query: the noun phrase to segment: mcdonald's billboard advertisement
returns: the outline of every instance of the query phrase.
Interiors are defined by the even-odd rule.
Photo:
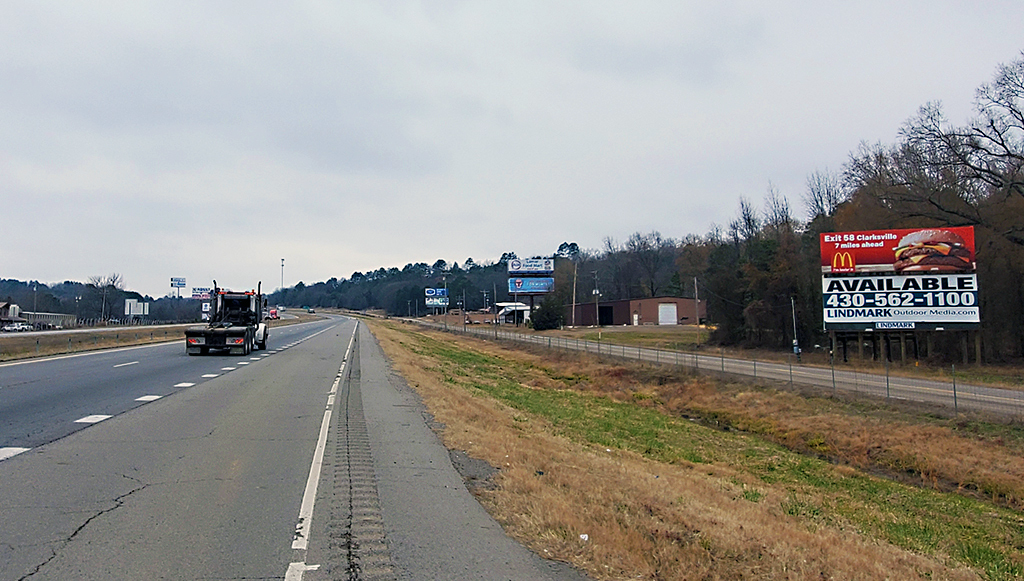
[[[937,227],[920,229],[898,229],[820,234],[820,246],[825,330],[928,330],[977,328],[980,322],[973,227]]]

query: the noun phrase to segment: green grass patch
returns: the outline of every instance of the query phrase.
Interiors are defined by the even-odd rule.
[[[988,579],[1020,579],[1024,574],[1024,518],[1022,514],[973,498],[900,484],[809,457],[759,438],[756,434],[719,430],[652,408],[643,393],[627,402],[567,389],[541,389],[528,386],[538,372],[553,378],[565,377],[557,371],[475,352],[421,334],[409,347],[433,360],[446,381],[502,402],[523,415],[548,421],[560,435],[585,444],[634,452],[659,462],[721,465],[785,494],[780,509],[784,514],[807,521],[807,526],[853,527],[865,535],[910,550],[941,558],[945,556],[984,572]],[[743,485],[740,495],[750,502],[763,502],[765,493]],[[825,438],[818,435],[805,443],[812,449],[824,448]],[[572,385],[576,378],[571,376],[563,384]]]

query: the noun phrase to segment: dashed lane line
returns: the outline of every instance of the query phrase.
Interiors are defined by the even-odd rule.
[[[172,387],[181,388],[187,388],[196,385],[195,383],[189,382],[184,382],[176,384]]]
[[[86,423],[90,424],[97,423],[110,418],[113,416],[109,415],[96,414],[84,417],[77,420],[73,423]]]
[[[133,361],[131,362],[130,362],[119,364],[112,366],[115,368],[119,368],[138,364],[140,362],[138,361]]]
[[[147,402],[154,401],[163,397],[159,395],[146,395],[135,399],[135,401]]]
[[[30,448],[16,447],[0,447],[0,461],[10,458],[26,451],[30,450]]]

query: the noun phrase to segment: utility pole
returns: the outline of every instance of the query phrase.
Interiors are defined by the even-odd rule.
[[[800,354],[800,350],[797,337],[797,326],[795,308],[795,299],[791,294],[791,307],[792,311],[793,331],[793,349],[799,363],[801,359]]]
[[[573,294],[572,313],[571,324],[574,329],[576,325],[576,312],[577,290],[576,288],[577,284],[577,279],[578,263],[575,259],[574,261]]]
[[[283,292],[284,288],[284,272],[285,260],[283,257],[281,260],[281,289]]]
[[[593,291],[595,307],[595,325],[598,329],[599,333],[599,341],[601,337],[601,330],[599,314],[599,298],[600,294],[598,286],[598,270],[593,271],[594,281],[594,287]]]
[[[700,345],[700,318],[699,307],[698,284],[697,278],[695,275],[694,280],[695,308],[695,314],[697,335],[696,342],[698,349]]]

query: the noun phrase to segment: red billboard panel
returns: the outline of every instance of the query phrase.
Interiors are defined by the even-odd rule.
[[[964,227],[944,227],[909,229],[898,229],[827,233],[820,234],[821,267],[823,275],[850,274],[929,274],[975,272],[975,251],[974,230],[972,226]]]

